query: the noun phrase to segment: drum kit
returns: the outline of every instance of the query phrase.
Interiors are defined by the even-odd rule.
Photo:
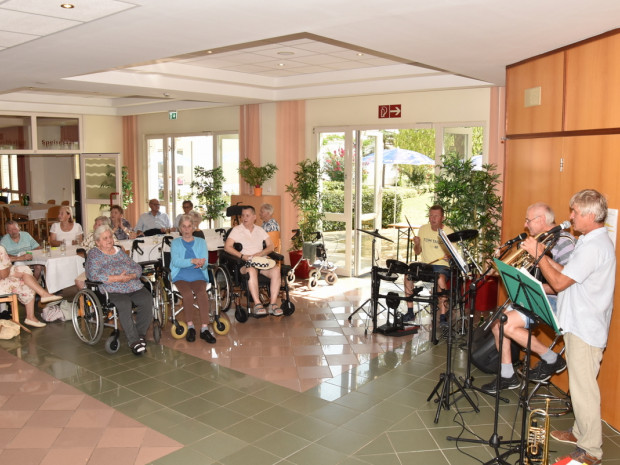
[[[373,236],[372,247],[372,267],[371,271],[372,283],[372,290],[371,297],[367,300],[348,317],[350,322],[355,313],[362,309],[373,321],[373,332],[379,332],[393,335],[397,332],[401,335],[404,328],[401,317],[396,308],[401,300],[412,300],[422,302],[432,302],[434,295],[426,298],[415,295],[409,297],[401,296],[391,292],[386,295],[382,295],[379,290],[381,281],[395,281],[399,275],[403,275],[416,282],[435,283],[437,274],[433,269],[432,264],[414,262],[409,264],[396,260],[390,259],[386,261],[387,268],[378,267],[376,262],[375,247],[377,239],[383,240],[393,243],[393,240],[379,233],[378,229],[372,230],[357,229],[361,232]],[[464,242],[475,238],[479,235],[477,230],[468,229],[455,232],[447,236],[451,242],[459,243],[462,250],[466,251]],[[378,306],[385,307],[378,301],[383,298],[393,314],[392,323],[390,323],[390,312],[388,311],[387,324],[377,327],[377,314]],[[371,302],[371,312],[366,312],[365,307]]]

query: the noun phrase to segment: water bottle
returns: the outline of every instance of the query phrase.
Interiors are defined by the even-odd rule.
[[[29,195],[30,194],[26,193],[23,200],[24,206],[29,206],[29,202],[30,200]]]
[[[64,239],[60,244],[60,253],[62,256],[66,255],[66,243]]]

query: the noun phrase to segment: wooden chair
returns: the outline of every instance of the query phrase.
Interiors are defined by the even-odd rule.
[[[70,201],[66,200],[65,200],[61,202],[61,206],[70,206]]]
[[[42,230],[41,237],[46,239],[49,243],[49,239],[50,229],[52,224],[58,222],[58,216],[61,206],[62,205],[54,205],[48,209],[45,220],[42,224],[43,226]]]
[[[11,311],[12,321],[18,324],[24,330],[29,333],[32,332],[20,322],[19,317],[18,299],[16,294],[7,294],[5,295],[0,295],[0,303],[8,303],[11,307]]]
[[[49,199],[47,202],[47,204],[50,204],[55,205],[56,203],[55,199]]]
[[[4,231],[6,222],[10,220],[15,221],[19,225],[22,230],[27,232],[32,235],[33,233],[33,223],[26,218],[17,215],[13,215],[7,205],[2,205],[1,208],[3,212],[2,227]]]

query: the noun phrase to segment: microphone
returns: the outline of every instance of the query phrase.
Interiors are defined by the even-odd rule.
[[[519,242],[524,240],[528,236],[526,232],[522,233],[512,239],[508,240],[502,247],[510,246],[516,242]]]
[[[571,227],[571,222],[567,220],[561,223],[561,224],[554,227],[540,236],[539,241],[549,236],[557,233],[563,230],[568,229]]]

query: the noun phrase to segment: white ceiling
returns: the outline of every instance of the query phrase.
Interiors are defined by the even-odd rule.
[[[27,111],[122,115],[170,110],[172,101],[175,109],[198,108],[236,104],[401,92],[503,85],[506,65],[612,30],[620,24],[620,0],[542,0],[315,0],[309,1],[257,0],[73,0],[74,9],[60,9],[61,0],[0,0],[0,111]]]

